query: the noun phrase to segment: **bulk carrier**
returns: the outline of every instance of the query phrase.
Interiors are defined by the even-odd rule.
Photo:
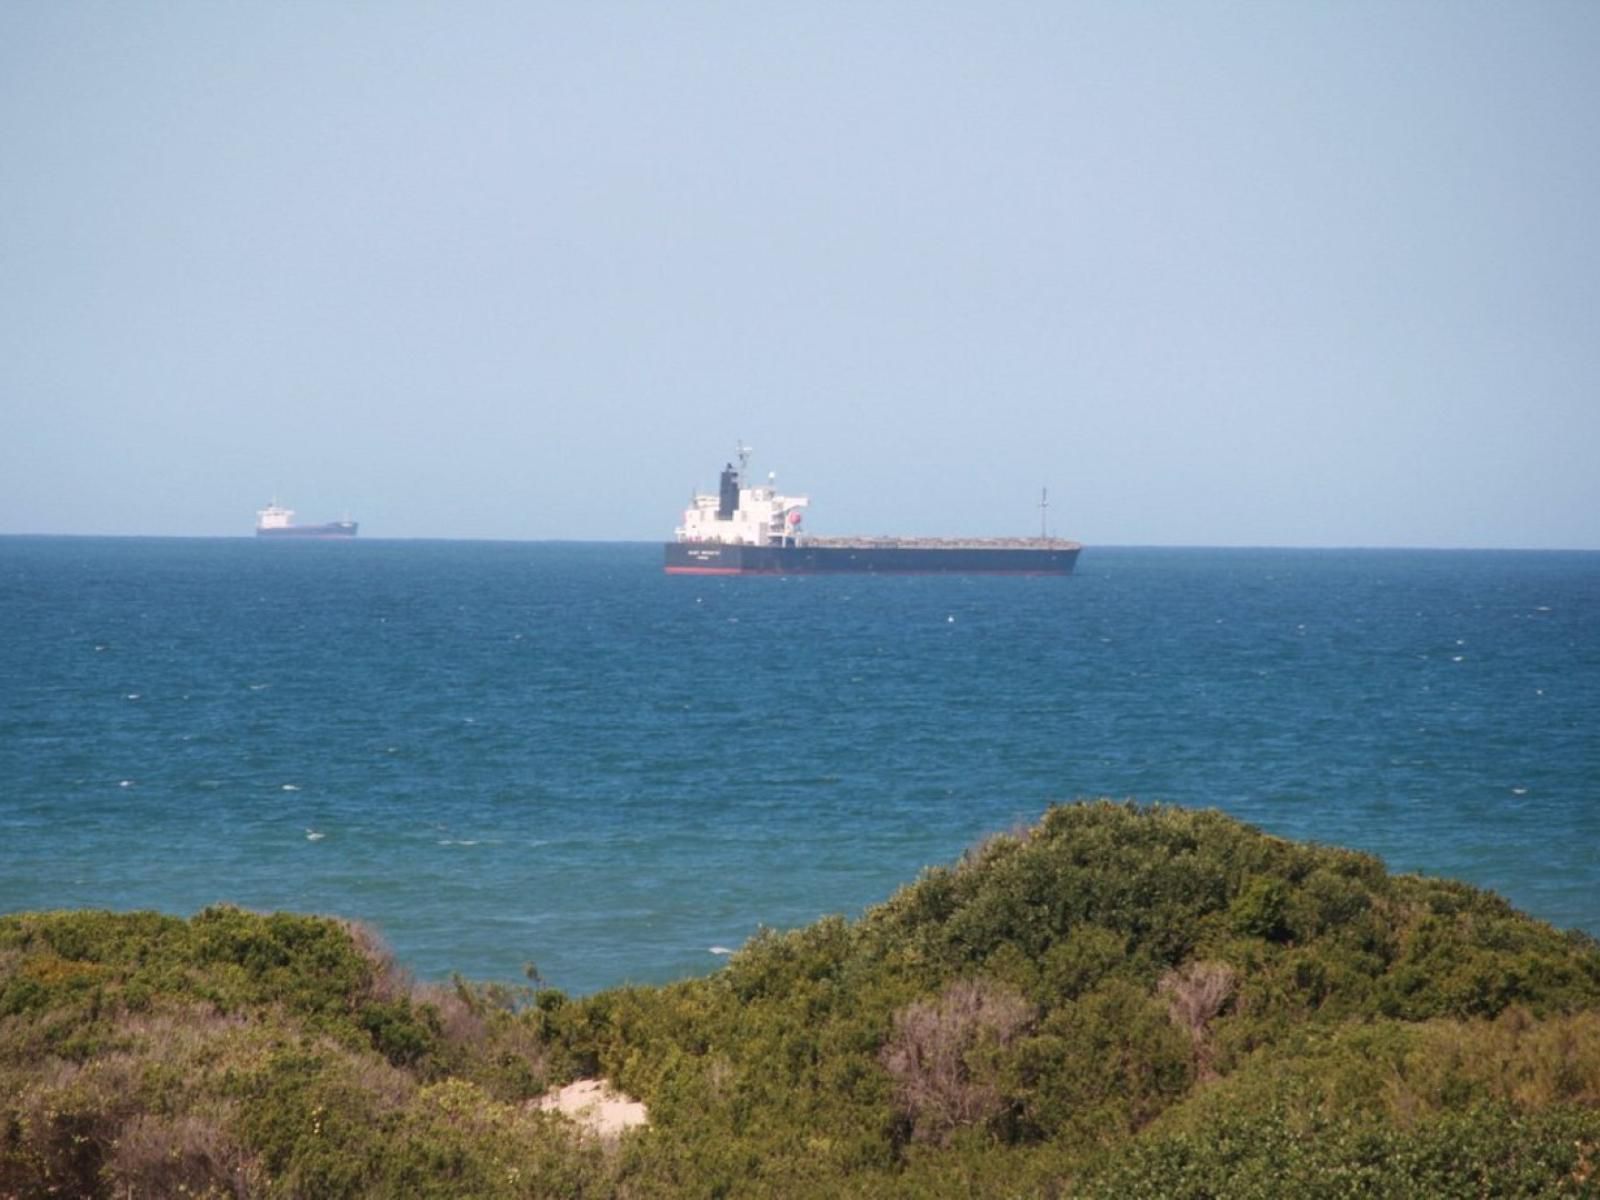
[[[358,523],[347,518],[319,525],[295,525],[292,521],[294,514],[293,510],[280,506],[275,498],[268,506],[258,511],[255,532],[258,537],[285,538],[314,538],[327,539],[356,537],[358,530]]]
[[[750,486],[744,483],[750,449],[740,445],[738,468],[729,463],[723,468],[717,494],[696,493],[672,542],[665,544],[664,570],[669,574],[720,575],[842,573],[968,573],[1034,575],[1069,575],[1082,548],[1078,542],[1044,536],[1032,538],[818,537],[800,532],[809,497],[779,495],[771,484]]]

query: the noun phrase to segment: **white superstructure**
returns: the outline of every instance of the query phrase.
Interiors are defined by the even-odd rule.
[[[256,528],[260,530],[285,529],[291,526],[294,511],[280,506],[275,499],[266,507],[257,512],[258,519]]]
[[[722,470],[719,494],[696,493],[684,514],[683,524],[674,531],[679,543],[717,543],[762,546],[797,544],[803,511],[808,506],[809,498],[780,495],[772,485],[772,476],[766,485],[748,486],[743,483],[751,448],[741,445],[739,449],[739,468],[729,464]]]

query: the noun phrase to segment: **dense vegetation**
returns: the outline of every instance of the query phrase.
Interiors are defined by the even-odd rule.
[[[855,923],[832,918],[792,933],[762,933],[710,978],[570,1000],[554,989],[409,985],[363,929],[330,919],[210,909],[187,921],[150,914],[60,913],[0,917],[0,1196],[1371,1196],[1562,1196],[1600,1193],[1600,947],[1521,916],[1495,895],[1452,882],[1390,875],[1370,856],[1273,839],[1216,813],[1098,803],[1052,808],[1038,826],[990,839],[953,867],[934,869]],[[604,1143],[528,1103],[549,1085],[602,1074],[649,1105],[652,1126]]]

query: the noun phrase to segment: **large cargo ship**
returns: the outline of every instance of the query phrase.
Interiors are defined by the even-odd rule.
[[[800,532],[809,497],[779,495],[771,484],[746,485],[749,448],[740,446],[739,466],[725,465],[717,494],[695,494],[673,541],[665,545],[664,570],[670,574],[723,575],[833,573],[965,573],[1041,575],[1069,575],[1082,548],[1080,543],[1046,536],[1005,538],[867,537],[817,537]]]
[[[275,498],[268,506],[258,511],[255,532],[258,537],[285,538],[316,538],[327,539],[356,537],[358,530],[358,523],[347,518],[338,521],[315,525],[297,525],[293,523],[294,510],[280,506]]]

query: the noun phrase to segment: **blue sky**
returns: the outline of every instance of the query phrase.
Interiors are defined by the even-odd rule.
[[[742,438],[784,489],[810,494],[815,532],[999,534],[1036,530],[1038,488],[1050,487],[1052,531],[1096,544],[1600,547],[1600,6],[1590,3],[404,3],[61,3],[0,5],[0,533],[243,535],[274,493],[310,521],[351,513],[370,536],[659,539]]]

